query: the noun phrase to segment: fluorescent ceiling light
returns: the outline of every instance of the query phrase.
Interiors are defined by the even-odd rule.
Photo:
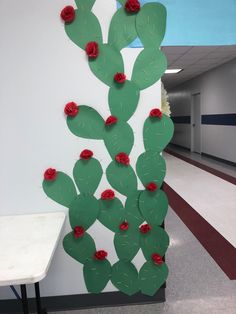
[[[182,71],[184,69],[167,69],[165,72],[165,74],[176,74]]]

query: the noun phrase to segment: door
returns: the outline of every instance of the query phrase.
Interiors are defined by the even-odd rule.
[[[191,151],[194,152],[201,154],[201,104],[200,99],[201,101],[200,93],[197,93],[192,95],[192,99],[191,118]]]

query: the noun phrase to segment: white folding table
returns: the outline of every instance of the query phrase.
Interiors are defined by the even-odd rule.
[[[42,310],[39,285],[39,282],[47,275],[50,264],[56,248],[65,219],[65,212],[54,212],[52,213],[30,214],[24,215],[0,216],[0,286],[20,285],[21,289],[21,296],[23,312],[25,314],[29,314],[26,286],[28,284],[34,284],[35,288],[37,312],[39,314],[46,313],[46,311]]]

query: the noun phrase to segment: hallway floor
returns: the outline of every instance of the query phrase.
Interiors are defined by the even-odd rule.
[[[166,302],[163,304],[157,304],[133,306],[102,308],[75,311],[57,312],[63,314],[126,314],[141,313],[152,314],[156,313],[171,314],[201,314],[209,312],[213,314],[217,314],[221,313],[232,314],[236,313],[236,280],[231,280],[211,256],[176,213],[176,208],[170,208],[166,220],[166,228],[171,240],[171,244],[167,253],[167,263],[170,270],[170,274],[167,282],[166,295]],[[216,234],[219,234],[231,249],[232,261],[236,256],[236,231],[235,227],[236,221],[235,207],[236,201],[236,190],[235,185],[169,154],[164,153],[168,169],[166,178],[166,182],[186,203],[191,205],[192,210],[196,212],[202,220],[214,227]],[[199,161],[226,173],[232,176],[235,175],[235,170],[230,166],[219,165],[218,162],[203,159],[197,161]],[[221,258],[228,258],[228,264],[233,263],[227,255]],[[188,157],[197,158],[196,156],[188,154]],[[210,246],[214,241],[216,239],[210,239]],[[215,233],[211,236],[214,237]]]

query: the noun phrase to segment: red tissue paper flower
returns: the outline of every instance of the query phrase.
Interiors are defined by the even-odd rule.
[[[80,154],[80,158],[83,159],[87,160],[91,158],[93,156],[93,152],[90,150],[87,149],[83,150]]]
[[[156,108],[155,108],[151,110],[149,116],[152,117],[156,117],[160,119],[162,118],[162,113],[160,109]]]
[[[112,125],[116,123],[118,119],[117,118],[117,117],[111,115],[111,116],[108,117],[105,122],[106,125]]]
[[[52,181],[56,179],[57,173],[56,169],[50,168],[48,168],[44,173],[44,179],[48,181]]]
[[[155,253],[152,254],[152,259],[155,264],[160,265],[164,263],[163,259],[162,258],[159,254]]]
[[[117,162],[125,165],[128,166],[130,162],[130,161],[129,157],[126,153],[122,152],[118,154],[117,154],[115,158]]]
[[[140,4],[138,0],[127,0],[125,4],[125,8],[127,12],[132,13],[137,13],[140,9]]]
[[[129,223],[125,221],[121,223],[119,227],[120,230],[124,231],[128,230],[129,226]]]
[[[74,229],[74,236],[76,239],[82,237],[83,236],[85,231],[83,227],[81,226],[76,226]]]
[[[101,250],[97,251],[94,255],[95,259],[99,260],[103,260],[107,257],[108,253],[107,252],[103,250]]]
[[[123,73],[116,73],[114,76],[114,81],[120,84],[123,84],[126,80],[126,75]]]
[[[97,42],[88,42],[85,49],[86,53],[88,57],[94,59],[98,56],[99,52],[99,47]]]
[[[143,224],[145,225],[141,225],[139,229],[141,233],[145,234],[149,232],[151,230],[151,226],[148,224]]]
[[[150,182],[150,183],[146,185],[146,189],[152,192],[154,192],[158,187],[156,183],[152,182]]]
[[[70,23],[74,20],[75,16],[75,11],[73,7],[71,6],[66,6],[61,12],[60,17],[61,15],[62,20],[66,23]]]
[[[70,102],[68,103],[67,103],[64,109],[64,113],[69,116],[74,117],[76,116],[79,111],[79,109],[78,105],[74,102]]]
[[[103,193],[102,191],[101,198],[101,199],[106,200],[111,200],[115,198],[115,194],[113,190],[109,189],[105,190]]]

